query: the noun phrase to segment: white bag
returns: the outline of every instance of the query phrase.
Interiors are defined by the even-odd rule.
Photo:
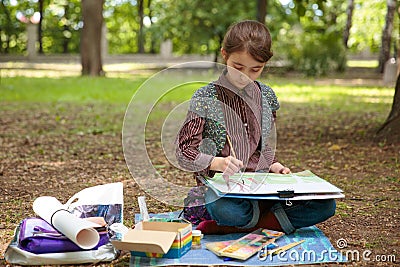
[[[66,202],[65,208],[73,214],[80,218],[93,217],[103,217],[109,226],[115,223],[123,223],[123,184],[119,182],[86,188],[77,193]],[[111,261],[115,259],[119,256],[119,251],[115,249],[110,242],[96,249],[70,252],[35,254],[21,249],[19,245],[19,236],[20,230],[18,226],[15,230],[13,239],[7,248],[4,256],[6,261],[11,264],[30,265],[55,264],[72,264],[95,263],[106,261]]]
[[[96,263],[115,260],[119,254],[119,251],[115,249],[113,245],[110,243],[100,247],[96,250],[82,251],[74,252],[56,253],[36,254],[28,252],[23,250],[18,247],[18,242],[11,242],[7,249],[5,253],[5,259],[7,263],[25,265],[33,265],[56,264],[71,264]]]

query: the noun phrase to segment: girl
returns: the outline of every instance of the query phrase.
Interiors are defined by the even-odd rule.
[[[258,22],[246,20],[235,24],[230,27],[224,38],[221,53],[226,63],[226,68],[217,81],[212,82],[196,91],[192,98],[187,118],[178,135],[177,157],[180,165],[186,169],[194,172],[196,177],[200,176],[210,178],[217,172],[221,172],[228,182],[229,176],[242,170],[249,172],[270,172],[286,174],[291,170],[278,162],[274,155],[272,146],[268,145],[268,140],[273,133],[273,127],[279,105],[276,95],[270,87],[256,80],[261,74],[266,64],[272,56],[271,47],[271,36],[266,26]],[[264,228],[292,233],[297,228],[313,225],[333,216],[336,207],[334,200],[293,201],[290,206],[283,201],[257,200],[229,198],[218,198],[212,190],[205,190],[205,205],[207,214],[196,228],[207,234],[220,234],[236,232],[250,232],[259,228]],[[198,180],[199,186],[202,181]]]

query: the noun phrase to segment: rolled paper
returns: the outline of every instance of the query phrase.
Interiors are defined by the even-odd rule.
[[[92,249],[97,245],[100,239],[99,233],[93,228],[100,227],[100,225],[90,221],[79,218],[67,211],[62,203],[59,202],[56,198],[48,196],[43,196],[36,199],[33,204],[33,209],[35,213],[76,244],[83,249]]]

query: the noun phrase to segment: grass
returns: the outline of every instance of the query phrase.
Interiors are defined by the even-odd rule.
[[[71,102],[79,104],[86,103],[104,102],[113,103],[128,103],[130,98],[133,93],[144,80],[143,78],[135,79],[107,78],[103,77],[96,78],[76,76],[78,77],[44,78],[20,77],[6,78],[2,78],[0,88],[2,101],[23,102],[39,102],[43,103],[56,102]]]
[[[350,67],[359,67],[372,68],[376,68],[379,64],[378,60],[348,60],[347,62],[347,66]]]
[[[0,87],[1,102],[14,104],[10,105],[0,105],[0,110],[12,109],[40,114],[45,113],[51,114],[52,120],[47,123],[54,125],[54,133],[60,132],[63,127],[56,127],[69,123],[68,132],[75,135],[94,134],[120,134],[125,114],[132,114],[137,122],[141,125],[155,121],[165,121],[171,117],[184,119],[188,106],[188,102],[194,91],[214,78],[209,72],[204,75],[189,75],[185,73],[181,75],[164,76],[156,74],[147,79],[141,76],[135,78],[77,77],[66,77],[56,78],[52,77],[40,78],[24,77],[2,78]],[[309,118],[318,117],[322,107],[326,116],[332,116],[338,121],[342,120],[336,114],[355,113],[362,113],[367,112],[371,114],[371,122],[383,122],[390,110],[394,92],[393,88],[385,87],[318,85],[312,80],[299,79],[290,81],[272,77],[264,82],[270,85],[275,91],[282,106],[280,113],[284,116],[290,116],[288,105],[296,106],[305,105],[309,107]],[[74,112],[73,119],[67,118],[65,114],[70,111]],[[39,130],[36,134],[42,134],[44,130]],[[169,108],[162,108],[166,104]],[[89,122],[87,118],[93,118]]]
[[[1,101],[5,103],[15,103],[11,105],[0,105],[0,110],[11,109],[27,112],[48,113],[52,115],[52,121],[48,122],[55,125],[71,124],[68,130],[71,134],[82,135],[87,133],[94,134],[120,134],[125,114],[132,114],[137,122],[167,121],[168,116],[178,118],[185,116],[190,98],[195,90],[216,78],[215,74],[209,73],[198,75],[182,73],[166,76],[159,73],[148,78],[141,76],[133,78],[82,77],[78,76],[57,78],[51,77],[42,78],[24,77],[2,78],[0,86]],[[307,105],[309,109],[308,117],[318,116],[322,107],[326,116],[337,116],[338,112],[361,113],[366,112],[373,114],[370,121],[384,121],[390,109],[394,92],[393,88],[385,87],[318,85],[313,80],[299,79],[290,81],[272,77],[264,81],[274,89],[282,106],[281,112],[283,117],[289,110],[286,105]],[[65,119],[64,113],[74,109],[74,119]],[[55,126],[55,132],[62,128]],[[166,103],[169,108],[162,108]],[[86,118],[93,118],[89,123]]]
[[[208,77],[201,78],[186,76],[182,79],[178,77],[160,77],[156,75],[147,80],[141,77],[137,78],[108,78],[102,77],[98,78],[84,77],[40,78],[17,77],[9,78],[2,78],[0,86],[1,101],[21,103],[27,102],[36,103],[72,103],[76,104],[103,103],[122,105],[127,105],[134,95],[136,101],[155,104],[161,102],[179,103],[189,100],[195,90],[206,83]],[[334,111],[339,110],[351,112],[358,112],[368,110],[387,113],[393,100],[394,89],[389,87],[383,87],[323,85],[317,85],[310,81],[307,85],[302,81],[293,81],[289,82],[272,80],[264,81],[272,86],[281,102],[305,104],[315,106],[329,107]]]
[[[346,86],[318,85],[279,84],[275,85],[272,85],[278,96],[281,99],[285,102],[305,104],[315,106],[330,107],[333,111],[338,110],[353,112],[359,112],[364,110],[373,108],[378,112],[386,111],[388,106],[392,103],[394,91],[392,88],[372,87],[358,87]]]

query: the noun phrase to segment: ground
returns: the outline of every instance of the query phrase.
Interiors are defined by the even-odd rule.
[[[349,114],[339,111],[330,116],[321,116],[329,111],[317,106],[290,106],[283,104],[278,119],[278,138],[277,157],[290,166],[293,171],[310,170],[344,190],[346,197],[337,201],[337,212],[332,218],[318,225],[336,248],[344,252],[355,250],[360,252],[360,260],[354,259],[350,266],[391,266],[400,262],[400,216],[399,211],[400,193],[400,152],[399,145],[390,145],[374,141],[373,136],[380,123],[372,119],[376,115],[367,112],[360,114]],[[0,117],[0,207],[0,251],[2,255],[11,239],[14,229],[22,219],[34,215],[31,206],[36,197],[47,195],[53,196],[64,202],[75,193],[88,186],[120,181],[124,183],[124,214],[127,225],[132,226],[134,214],[140,212],[136,202],[139,195],[146,195],[131,176],[125,162],[121,142],[121,134],[116,130],[103,130],[92,117],[105,118],[111,121],[123,121],[123,112],[116,112],[113,105],[96,105],[76,106],[59,103],[49,106],[43,106],[33,103],[28,104],[2,103],[2,113]],[[191,176],[177,171],[158,153],[157,138],[148,143],[148,153],[159,166],[163,166],[160,171],[172,180],[176,179],[180,184],[193,184]],[[162,212],[177,209],[147,196],[149,212]],[[123,256],[112,264],[122,265],[129,261],[129,256]],[[84,125],[86,130],[76,131],[76,125]],[[362,253],[375,262],[362,260]],[[311,114],[293,117],[288,114]],[[0,260],[0,265],[5,264],[4,260]]]

